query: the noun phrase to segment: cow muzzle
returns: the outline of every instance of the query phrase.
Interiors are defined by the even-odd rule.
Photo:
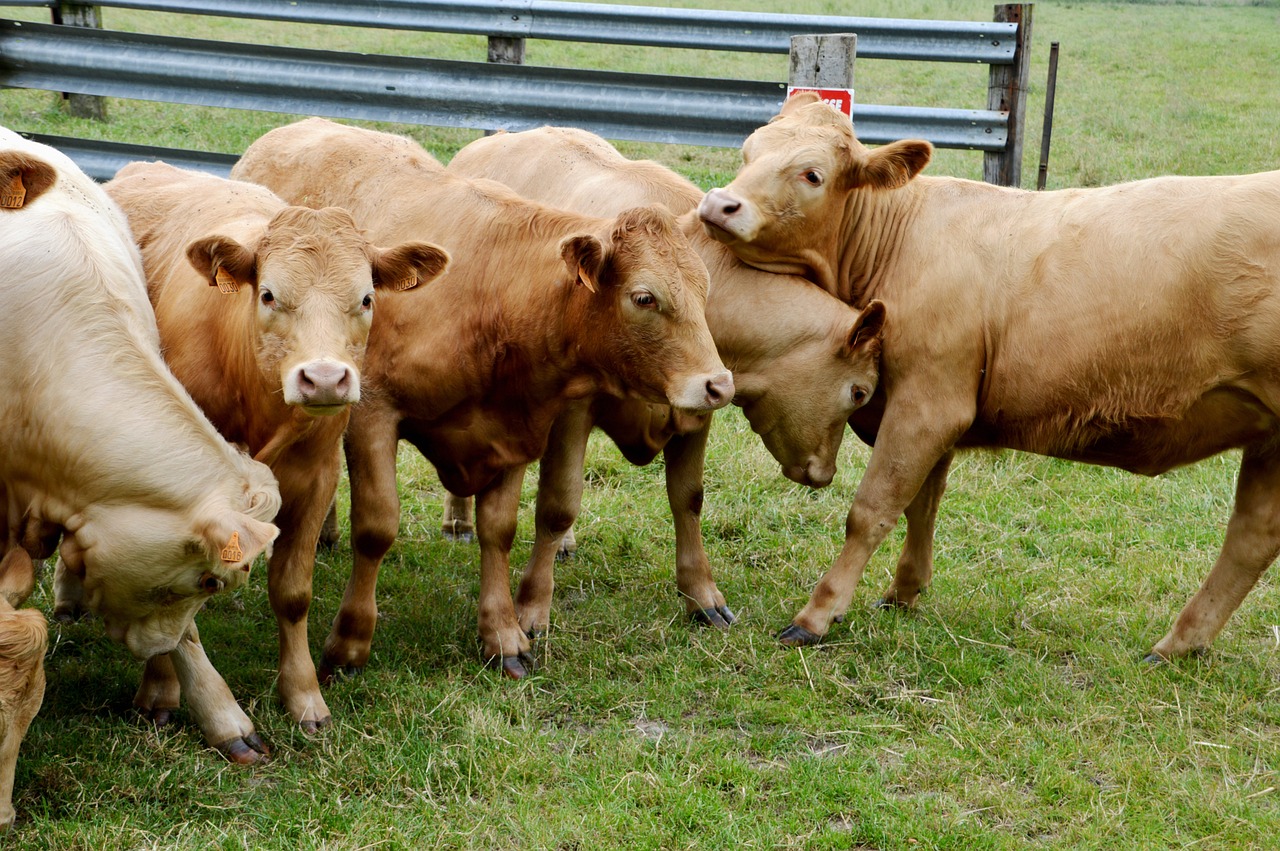
[[[699,375],[685,381],[682,387],[668,394],[670,406],[680,409],[695,412],[710,412],[726,406],[732,401],[735,391],[732,375],[727,369],[717,373]]]
[[[783,474],[787,479],[810,488],[820,489],[829,485],[835,476],[835,464],[812,456],[805,465],[783,466]]]
[[[698,216],[707,228],[709,235],[721,242],[731,241],[735,239],[749,242],[755,236],[754,217],[750,206],[728,189],[716,188],[707,192],[698,206]]]
[[[299,365],[290,370],[284,385],[284,402],[301,407],[309,414],[323,416],[336,414],[360,400],[360,385],[358,372],[348,365],[338,361],[328,360],[318,360]]]

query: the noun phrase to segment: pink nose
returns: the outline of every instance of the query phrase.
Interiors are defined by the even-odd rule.
[[[698,212],[701,219],[714,224],[724,223],[742,208],[742,202],[731,193],[724,189],[717,188],[709,191],[699,204]]]
[[[348,404],[353,401],[352,394],[354,383],[351,369],[344,364],[330,361],[320,361],[304,365],[297,373],[297,385],[303,406],[328,406]]]
[[[706,386],[706,393],[709,407],[718,408],[725,406],[732,400],[735,390],[732,373],[725,371],[708,380]]]

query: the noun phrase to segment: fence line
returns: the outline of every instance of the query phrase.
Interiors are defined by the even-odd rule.
[[[0,20],[0,86],[158,101],[426,125],[519,130],[552,123],[579,126],[609,138],[733,147],[777,111],[786,83],[593,71],[507,64],[368,55],[133,34],[102,29]],[[995,102],[996,79],[1025,78],[1030,5],[996,6],[997,18],[1008,8],[1027,11],[1014,22],[947,22],[742,13],[526,0],[380,0],[376,3],[336,0],[295,3],[288,0],[103,0],[95,6],[402,29],[473,33],[511,41],[529,37],[729,50],[787,52],[791,33],[833,31],[858,25],[858,54],[863,57],[990,63],[993,93],[987,111],[855,104],[853,117],[861,139],[876,144],[907,137],[926,138],[940,147],[980,150],[1003,167],[1003,182],[1016,185],[1020,175],[1021,141],[1009,133],[1020,126],[1026,96],[1001,83],[1002,101]],[[125,146],[133,158],[165,158],[224,173],[225,157],[144,146]],[[110,176],[123,149],[78,139],[74,148],[100,179]],[[85,4],[0,1],[0,4],[75,9]]]

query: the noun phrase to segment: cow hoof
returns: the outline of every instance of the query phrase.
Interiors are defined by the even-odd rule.
[[[726,629],[736,622],[736,616],[726,605],[712,608],[697,610],[690,613],[690,618],[693,623],[705,626],[713,626],[722,629]]]
[[[457,543],[472,543],[474,540],[474,534],[471,532],[456,532],[449,530],[442,530],[442,535],[446,540]]]
[[[319,734],[321,730],[329,726],[332,720],[331,716],[327,716],[318,720],[312,719],[307,719],[299,722],[300,729],[307,735],[312,736]]]
[[[1144,657],[1143,662],[1154,667],[1157,666],[1167,664],[1169,660],[1153,651]]]
[[[173,718],[171,709],[167,708],[154,708],[149,710],[140,710],[143,718],[151,723],[154,727],[159,728],[167,726],[172,722]]]
[[[515,680],[523,679],[533,672],[535,667],[532,655],[527,653],[511,656],[493,657],[489,663],[499,668],[506,677]]]
[[[575,559],[576,550],[569,550],[562,548],[557,550],[555,557],[555,561],[558,563],[565,563]]]
[[[87,613],[86,608],[79,606],[60,606],[55,608],[53,615],[54,620],[61,624],[67,625],[75,623],[84,618]]]
[[[250,734],[243,737],[235,738],[214,746],[228,761],[241,765],[251,765],[263,762],[269,757],[269,750],[257,734]]]
[[[317,676],[320,684],[327,687],[346,679],[354,678],[361,675],[366,668],[361,665],[350,664],[334,666],[322,663],[317,670]]]
[[[817,635],[806,629],[795,624],[791,624],[776,634],[776,637],[783,646],[794,647],[814,646],[822,641],[822,636]]]
[[[532,641],[539,641],[546,635],[547,627],[535,627],[525,631],[525,635]]]

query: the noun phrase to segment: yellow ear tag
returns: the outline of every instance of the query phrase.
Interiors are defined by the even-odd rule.
[[[240,284],[223,267],[219,266],[215,273],[215,282],[220,292],[227,294],[234,294],[239,292]]]
[[[224,563],[233,564],[240,562],[244,554],[239,542],[238,532],[233,532],[228,544],[222,549],[220,555],[221,559]]]
[[[414,288],[418,284],[418,279],[416,273],[412,273],[390,286],[395,291],[405,291]]]
[[[15,172],[8,186],[0,194],[0,207],[11,209],[21,208],[25,203],[26,190],[22,181],[21,172]]]

